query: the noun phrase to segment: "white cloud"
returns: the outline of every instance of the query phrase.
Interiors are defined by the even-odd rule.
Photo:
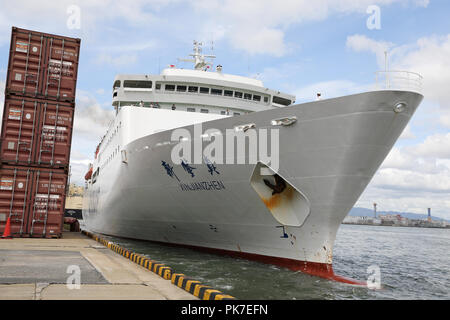
[[[152,26],[156,26],[162,23],[163,19],[157,14],[160,9],[173,3],[181,2],[177,0],[136,0],[130,1],[108,0],[61,0],[57,1],[49,0],[18,0],[14,1],[2,1],[0,15],[0,45],[9,43],[12,26],[52,33],[79,36],[85,41],[96,42],[110,36],[112,29],[114,35],[118,32],[125,32],[127,25],[137,29],[150,30]],[[74,5],[80,9],[80,29],[69,29],[66,24],[71,15],[66,9]]]
[[[113,120],[114,112],[111,108],[107,109],[103,109],[95,98],[87,92],[81,90],[77,90],[72,145],[70,162],[72,175],[71,179],[73,183],[84,184],[84,176],[88,168],[88,164],[92,162],[96,145],[97,145],[101,138],[105,133],[110,122]]]
[[[148,50],[152,50],[158,48],[158,43],[154,40],[149,40],[145,41],[140,41],[136,43],[130,42],[121,42],[120,44],[100,46],[94,48],[94,50],[104,52],[128,52],[126,53],[132,52]]]
[[[450,34],[443,36],[433,36],[421,38],[414,43],[403,45],[397,45],[383,41],[377,41],[361,35],[355,35],[347,37],[347,46],[357,52],[368,51],[376,54],[379,66],[384,66],[384,52],[385,48],[390,48],[389,57],[390,70],[403,70],[416,72],[423,76],[423,92],[426,99],[429,99],[439,104],[442,109],[450,110],[450,90],[447,89],[450,82]],[[442,120],[445,125],[448,122],[447,113]]]
[[[114,112],[112,109],[106,110],[102,108],[95,98],[85,91],[77,90],[76,97],[76,103],[74,123],[74,135],[82,135],[95,140],[99,140],[104,134],[109,124],[113,120]]]
[[[269,54],[275,56],[281,56],[285,54],[287,50],[287,48],[284,42],[284,33],[280,30],[265,27],[261,28],[257,28],[247,27],[244,32],[238,32],[233,35],[233,45],[251,54],[257,54],[262,53]]]
[[[427,207],[432,207],[434,212],[439,216],[450,219],[450,213],[448,209],[450,205],[450,133],[448,134],[436,134],[429,136],[422,142],[414,146],[394,147],[386,158],[369,185],[357,203],[358,206],[370,207],[373,201],[383,205],[383,210],[406,211],[420,213],[425,212]]]
[[[450,112],[443,112],[439,120],[440,124],[448,128],[450,128]]]
[[[415,0],[415,2],[416,6],[423,7],[427,7],[429,5],[430,1],[431,0]]]
[[[269,67],[265,67],[262,71],[250,74],[249,77],[257,79],[262,81],[266,87],[278,87],[278,90],[292,93],[299,89],[292,83],[292,79],[295,78],[305,70],[305,66],[311,62],[307,59],[300,58],[294,62],[290,61],[277,65],[273,65]],[[249,66],[249,73],[250,71],[250,63]]]
[[[376,56],[378,65],[384,69],[385,59],[385,52],[389,51],[394,45],[393,43],[381,41],[377,41],[369,38],[363,35],[357,35],[349,36],[347,39],[346,45],[350,48],[357,52],[368,51],[374,53]]]
[[[203,19],[203,33],[212,32],[209,30],[220,30],[220,37],[226,38],[234,48],[253,54],[269,54],[275,56],[281,56],[287,53],[292,44],[286,43],[284,37],[286,29],[292,25],[323,20],[334,14],[348,14],[353,13],[366,14],[366,10],[369,5],[376,5],[385,6],[396,2],[406,4],[411,3],[418,6],[427,6],[426,1],[408,0],[319,0],[315,1],[301,0],[281,0],[277,1],[269,0],[250,1],[232,0],[195,0],[190,3]]]
[[[322,99],[326,99],[336,97],[367,91],[371,85],[365,85],[357,84],[351,81],[345,80],[334,80],[330,81],[327,81],[315,83],[299,89],[295,90],[294,95],[295,93],[298,102],[314,101],[317,93],[321,93]]]
[[[130,65],[134,64],[138,61],[138,57],[137,53],[142,51],[153,50],[158,47],[156,40],[149,40],[147,41],[141,41],[136,43],[132,42],[123,42],[119,44],[113,45],[108,45],[96,46],[90,49],[90,50],[94,52],[98,52],[95,57],[94,62],[101,64],[106,64],[111,65],[115,67],[121,67]]]
[[[90,157],[83,153],[78,150],[72,150],[71,153],[71,161],[80,161],[84,163],[85,160],[89,158]]]
[[[112,55],[105,53],[101,53],[103,54],[99,54],[95,59],[95,62],[99,64],[104,64],[111,65],[115,67],[121,67],[134,64],[136,63],[138,59],[136,54],[124,54],[116,56],[112,56]]]
[[[450,34],[443,36],[432,36],[419,39],[405,54],[394,55],[392,63],[395,67],[405,70],[411,70],[420,73],[424,79],[424,92],[426,97],[440,104],[442,109],[450,110],[450,90],[447,89],[450,82]]]
[[[411,128],[410,124],[408,124],[403,131],[399,138],[400,139],[415,139],[416,137],[411,130]]]
[[[439,193],[443,192],[450,193],[450,175],[449,168],[445,168],[444,175],[442,171],[433,173],[425,173],[417,170],[413,171],[401,169],[384,168],[374,177],[373,186],[394,190],[402,190],[409,192],[419,191],[423,193],[428,192],[435,192]]]
[[[88,166],[91,162],[92,164],[92,160],[86,158],[84,159],[79,159],[81,160],[73,159],[71,160],[71,164],[81,165]]]
[[[393,149],[388,156],[357,204],[370,208],[372,202],[382,203],[385,210],[400,210],[424,213],[427,207],[432,207],[434,212],[443,217],[450,218],[450,169],[450,133],[436,133],[428,133],[427,137],[417,144]],[[424,106],[437,104],[441,107],[437,111],[439,116],[435,122],[450,129],[450,92],[447,87],[450,82],[450,34],[442,36],[435,35],[418,39],[415,43],[396,45],[382,41],[378,41],[359,35],[355,35],[347,37],[347,46],[357,52],[367,51],[377,55],[379,66],[383,65],[380,61],[381,52],[386,48],[390,48],[390,70],[405,70],[417,72],[423,76],[423,93],[425,97]],[[414,138],[411,128],[407,127],[400,138]],[[421,1],[422,5],[427,6],[429,1]]]
[[[150,41],[132,42],[123,42],[123,40],[120,44],[110,45],[98,45],[96,44],[88,47],[86,50],[93,54],[92,62],[101,65],[108,65],[112,66],[116,68],[133,65],[138,62],[138,54],[141,54],[146,51],[156,49],[158,46],[156,40],[148,40]]]
[[[426,6],[428,1],[422,0],[282,0],[277,1],[269,0],[248,1],[234,0],[193,0],[186,2],[175,0],[137,0],[131,1],[107,0],[61,0],[56,2],[51,0],[18,0],[14,1],[3,1],[0,16],[0,45],[9,42],[11,25],[18,25],[25,28],[36,29],[53,33],[72,34],[80,36],[86,41],[104,40],[114,34],[124,33],[130,25],[139,35],[145,30],[149,31],[148,36],[153,37],[152,30],[164,26],[168,29],[185,32],[187,24],[193,36],[213,37],[216,41],[224,38],[235,48],[253,54],[267,54],[275,56],[281,56],[287,53],[293,45],[285,42],[285,32],[292,25],[323,20],[331,15],[357,13],[366,16],[366,8],[370,5],[388,6],[393,3],[399,3]],[[72,5],[80,7],[80,30],[68,30],[67,25],[69,15],[66,10]],[[159,14],[162,9],[173,8],[173,14]],[[187,17],[189,21],[185,19],[184,12],[190,13]],[[129,33],[130,38],[135,34]]]
[[[70,182],[80,186],[84,185],[85,180],[84,179],[85,174],[87,173],[88,169],[89,162],[86,164],[77,162],[71,159],[70,168],[71,172],[71,176],[70,177],[71,181]]]
[[[431,158],[450,159],[450,133],[445,134],[436,134],[426,137],[425,141],[413,147],[406,148],[409,152],[415,156],[420,157],[427,158]]]

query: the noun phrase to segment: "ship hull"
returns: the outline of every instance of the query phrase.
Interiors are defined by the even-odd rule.
[[[278,172],[294,195],[270,194],[270,189],[265,190],[261,187],[264,176],[256,177],[264,161],[259,156],[256,163],[251,163],[249,154],[238,163],[215,164],[215,170],[209,170],[207,164],[191,164],[191,173],[171,161],[175,142],[170,143],[172,130],[156,133],[138,139],[124,146],[126,158],[117,159],[109,168],[102,169],[96,182],[87,189],[84,200],[83,217],[86,228],[91,231],[116,236],[188,246],[275,264],[332,279],[346,281],[334,275],[332,268],[333,246],[339,226],[366,187],[400,135],[423,98],[420,94],[404,91],[375,91],[361,94],[297,105],[202,123],[203,132],[213,128],[223,132],[239,125],[251,123],[257,129],[277,129],[279,138],[279,157]],[[287,126],[271,126],[272,119],[297,118],[294,124]],[[393,108],[400,101],[408,106],[402,113],[394,112]],[[198,133],[193,126],[185,126],[186,130],[194,136]]]

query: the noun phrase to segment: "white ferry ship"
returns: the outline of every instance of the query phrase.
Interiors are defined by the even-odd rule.
[[[351,283],[356,282],[334,275],[332,267],[333,245],[339,225],[353,206],[393,146],[423,98],[420,92],[421,76],[411,72],[387,71],[379,72],[378,87],[363,93],[295,105],[295,96],[264,87],[260,80],[224,73],[220,65],[215,67],[206,59],[214,57],[202,54],[201,44],[194,41],[193,71],[170,66],[157,75],[117,75],[114,81],[112,104],[116,110],[115,117],[97,148],[94,161],[86,175],[86,187],[83,206],[83,218],[86,229],[103,234],[168,243],[213,251],[279,265],[323,277]]]

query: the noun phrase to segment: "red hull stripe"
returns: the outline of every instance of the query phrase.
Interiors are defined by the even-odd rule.
[[[157,243],[174,246],[183,247],[210,253],[246,259],[279,266],[295,271],[300,271],[307,274],[339,282],[348,284],[366,286],[366,282],[341,276],[335,274],[331,264],[313,262],[303,261],[286,258],[276,257],[243,252],[212,248],[197,246],[182,244],[161,242],[159,241],[150,241]]]
[[[159,241],[145,240],[151,242],[170,246],[190,248],[191,249],[220,255],[224,255],[233,257],[246,259],[279,266],[295,271],[300,271],[307,274],[343,283],[354,285],[367,286],[366,282],[345,277],[337,275],[334,272],[331,264],[313,262],[303,261],[293,259],[269,256],[230,250],[221,249],[175,243],[163,242]],[[124,250],[123,255],[127,257],[131,254],[128,251]],[[83,231],[86,235],[91,235],[89,232]],[[92,235],[98,242],[100,240],[94,235]]]

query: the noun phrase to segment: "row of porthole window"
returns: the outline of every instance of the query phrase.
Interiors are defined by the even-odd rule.
[[[257,94],[253,94],[246,92],[227,89],[212,88],[208,87],[200,86],[188,85],[164,84],[165,91],[172,92],[209,94],[213,95],[231,97],[248,100],[256,102],[264,101],[265,104],[269,103],[269,96],[262,96]],[[152,81],[148,80],[124,80],[124,88],[139,88],[152,89]],[[113,89],[119,88],[121,84],[120,80],[116,80],[114,84]],[[155,88],[157,90],[161,90],[163,84],[159,83],[156,83]],[[118,95],[115,92],[114,96]]]
[[[120,150],[120,146],[117,146],[114,150],[101,166],[100,166],[102,169],[111,162],[114,158],[114,157],[118,155]]]
[[[123,105],[125,105],[129,104],[133,106],[143,107],[168,109],[172,108],[172,110],[179,110],[179,107],[172,103],[172,107],[163,104],[162,108],[159,104],[160,103],[152,102],[146,102],[140,101],[142,102],[124,102]],[[220,110],[220,115],[240,115],[241,113],[242,112],[237,112],[226,110]],[[194,107],[186,107],[186,109],[182,106],[182,110],[186,110],[187,112],[197,112],[197,109]],[[200,108],[200,113],[212,113],[216,112],[214,110],[212,111],[208,109],[202,108]],[[217,114],[219,111],[217,110],[216,110]]]
[[[231,90],[227,89],[222,89],[205,87],[169,84],[165,84],[164,87],[165,91],[174,92],[181,92],[181,93],[185,92],[192,93],[209,94],[213,95],[240,98],[257,102],[261,102],[261,95],[259,95],[238,91]],[[269,100],[269,96],[264,96],[263,101],[267,104]],[[161,84],[157,83],[156,86],[156,90],[161,90]]]
[[[121,121],[114,129],[114,130],[107,139],[107,142],[106,142],[104,147],[102,151],[100,152],[99,157],[100,159],[102,155],[102,154],[107,147],[113,139],[113,138],[119,131],[120,126],[121,128]],[[106,136],[108,136],[109,132],[107,132]]]
[[[222,115],[229,115],[232,113],[229,111],[221,110],[220,113]],[[187,112],[196,112],[196,108],[192,107],[187,107]],[[207,109],[200,109],[200,112],[203,113],[209,113],[209,110]],[[238,112],[233,112],[233,115],[240,115],[240,113]]]
[[[220,96],[232,97],[257,102],[261,102],[261,98],[265,104],[269,104],[269,96],[265,95],[263,97],[259,94],[252,94],[247,92],[232,90],[231,88],[225,89],[213,88],[202,86],[192,85],[170,84],[164,84],[165,91],[171,92],[208,94]],[[153,84],[151,80],[124,80],[124,88],[128,88],[151,89]],[[287,106],[295,102],[279,96],[273,96],[273,103]],[[121,80],[116,80],[113,86],[113,90],[121,86]],[[162,87],[162,83],[156,83],[155,87],[157,91],[160,91]],[[113,92],[113,97],[117,97],[117,92]]]

